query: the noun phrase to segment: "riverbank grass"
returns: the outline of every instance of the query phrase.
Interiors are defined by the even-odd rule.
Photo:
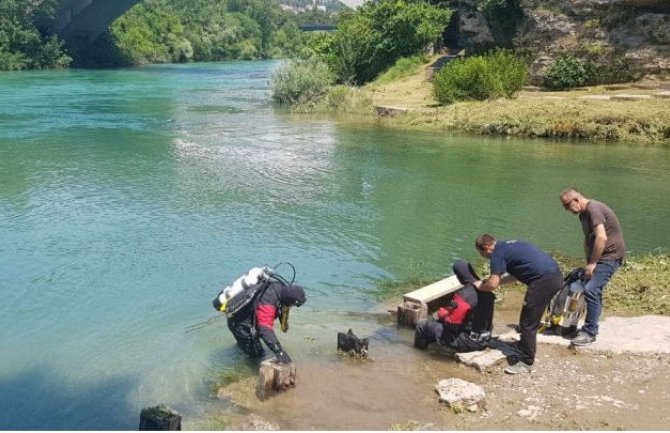
[[[513,99],[500,98],[481,101],[462,101],[447,105],[439,105],[433,94],[433,87],[430,76],[430,65],[437,57],[433,57],[424,65],[414,70],[413,74],[396,74],[391,70],[380,79],[360,88],[338,86],[336,91],[337,97],[327,96],[296,108],[297,112],[350,112],[370,114],[371,120],[390,127],[462,132],[479,135],[576,139],[600,142],[626,142],[642,144],[670,145],[670,98],[657,97],[670,83],[653,82],[587,87],[564,91],[543,91],[533,88],[526,88],[517,93]],[[374,117],[375,107],[400,107],[407,110],[404,114],[385,117]],[[646,99],[617,100],[616,95],[644,95]]]
[[[664,251],[659,251],[654,253],[630,255],[616,273],[603,292],[605,313],[613,315],[631,316],[646,314],[653,314],[670,316],[670,252]],[[396,281],[384,280],[379,283],[373,293],[386,303],[390,303],[395,300],[399,302],[404,294],[444,278],[444,275],[426,275],[418,269],[414,269],[410,272],[411,277],[403,281]],[[583,261],[554,253],[553,257],[557,260],[564,275],[573,269],[583,266]],[[518,283],[501,286],[497,291],[497,303],[502,302],[506,294],[512,291],[526,291],[526,286]],[[487,263],[483,261],[479,261],[473,264],[478,274],[482,276],[488,275]]]

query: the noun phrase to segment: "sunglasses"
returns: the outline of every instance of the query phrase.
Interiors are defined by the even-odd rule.
[[[579,200],[575,197],[566,202],[562,202],[563,207],[567,210],[570,206],[572,202]]]

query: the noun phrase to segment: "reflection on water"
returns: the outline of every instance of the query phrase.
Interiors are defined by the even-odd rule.
[[[640,252],[668,246],[668,194],[670,153],[664,149],[487,139],[389,130],[330,119],[295,119],[271,107],[267,83],[275,62],[171,65],[112,71],[57,71],[0,74],[0,272],[2,344],[0,348],[0,405],[9,416],[2,426],[11,429],[134,429],[140,409],[163,401],[187,415],[198,415],[209,407],[211,376],[218,369],[243,361],[221,319],[190,333],[187,328],[217,316],[209,303],[219,289],[253,266],[288,261],[297,266],[297,282],[309,288],[307,304],[292,314],[291,332],[279,337],[294,358],[313,374],[331,358],[337,332],[353,327],[355,332],[390,350],[385,357],[411,353],[409,336],[366,314],[379,308],[370,291],[381,278],[405,279],[421,272],[430,275],[446,274],[455,258],[475,259],[472,241],[480,232],[527,239],[549,249],[580,256],[581,240],[577,219],[561,209],[557,194],[570,185],[613,206],[622,221],[629,249]],[[113,408],[115,416],[101,416],[101,407]],[[371,367],[371,377],[384,372]]]

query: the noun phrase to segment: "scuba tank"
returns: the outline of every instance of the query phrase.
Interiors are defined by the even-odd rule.
[[[571,281],[568,281],[568,295],[566,299],[563,314],[562,326],[569,328],[570,332],[576,331],[579,319],[585,309],[584,289],[585,281],[583,270],[579,269],[580,272],[576,273]]]
[[[237,279],[232,283],[221,291],[213,301],[213,306],[217,311],[224,312],[230,319],[236,313],[250,302],[260,290],[266,286],[273,271],[266,267],[255,267],[250,269],[247,273]]]
[[[563,287],[552,298],[542,320],[538,332],[543,333],[546,331],[557,330],[561,327],[568,328],[569,333],[575,331],[579,318],[583,314],[585,306],[583,294],[585,281],[584,272],[583,268],[576,268],[567,274],[564,278]]]

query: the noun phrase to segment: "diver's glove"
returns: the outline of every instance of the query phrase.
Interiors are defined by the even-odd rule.
[[[288,354],[282,351],[276,355],[276,359],[278,363],[285,364],[290,364],[292,361]]]
[[[271,351],[275,353],[275,357],[276,361],[280,363],[287,364],[292,362],[290,357],[283,350],[281,345],[278,341],[276,342],[266,343],[268,347]]]

